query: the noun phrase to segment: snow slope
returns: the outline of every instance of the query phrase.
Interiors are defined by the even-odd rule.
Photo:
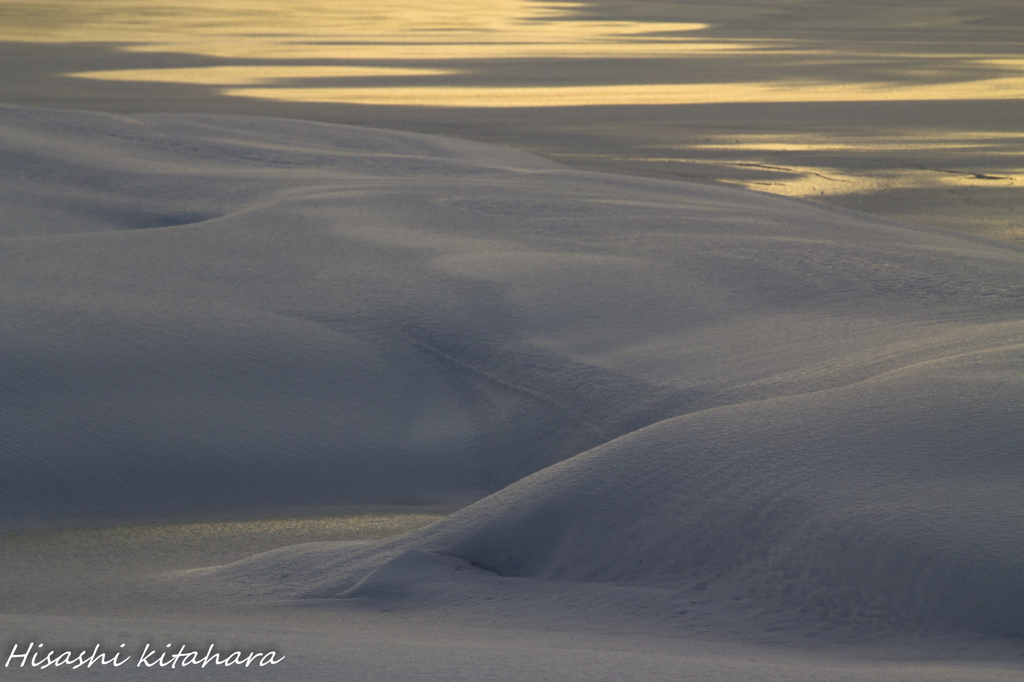
[[[1024,251],[1019,247],[751,192],[573,171],[524,154],[441,138],[280,120],[192,115],[117,116],[4,107],[0,109],[0,320],[0,523],[4,526],[245,512],[277,513],[358,503],[474,503],[432,526],[386,541],[300,545],[163,579],[173,589],[298,602],[393,603],[545,615],[612,616],[669,629],[697,621],[705,631],[821,633],[837,628],[860,639],[898,631],[1024,636],[1024,449],[1021,445],[1024,342]]]

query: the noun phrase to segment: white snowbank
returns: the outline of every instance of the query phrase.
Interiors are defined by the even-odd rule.
[[[184,584],[267,596],[393,600],[400,594],[419,604],[458,597],[480,605],[490,591],[509,591],[541,608],[550,585],[577,585],[583,596],[617,585],[627,591],[581,600],[623,613],[623,598],[667,625],[685,619],[689,608],[753,619],[755,628],[850,626],[865,632],[905,630],[1024,634],[1024,460],[1020,442],[1024,340],[1024,252],[1019,247],[748,192],[571,171],[524,154],[424,136],[266,119],[173,115],[123,116],[0,108],[0,279],[0,386],[0,523],[13,527],[33,522],[419,501],[475,504],[428,528],[388,542],[297,546],[176,578]]]

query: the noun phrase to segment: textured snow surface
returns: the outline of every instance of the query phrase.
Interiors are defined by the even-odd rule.
[[[0,117],[0,525],[8,527],[137,517],[287,511],[344,504],[473,504],[426,528],[389,540],[290,546],[227,565],[163,576],[168,589],[282,603],[339,603],[489,614],[573,631],[600,617],[672,631],[690,627],[743,639],[773,631],[796,637],[832,632],[861,641],[898,633],[1024,636],[1024,248],[756,193],[574,171],[509,150],[419,135],[267,119],[189,115],[119,116],[1,107]]]

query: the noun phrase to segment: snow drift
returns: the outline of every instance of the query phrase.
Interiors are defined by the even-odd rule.
[[[648,602],[713,603],[757,614],[765,623],[826,622],[856,626],[1024,634],[1024,459],[1020,443],[1024,341],[1024,252],[1018,247],[749,192],[578,172],[508,150],[417,135],[265,119],[176,115],[114,116],[3,107],[0,111],[2,346],[0,350],[0,523],[8,526],[57,521],[415,501],[473,504],[427,529],[383,542],[303,545],[179,577],[291,597],[391,599],[433,580],[438,595],[509,588],[505,577],[655,589]]]

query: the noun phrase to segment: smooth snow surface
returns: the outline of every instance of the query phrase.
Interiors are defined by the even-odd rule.
[[[134,518],[264,513],[365,504],[470,505],[439,522],[393,539],[288,546],[223,566],[161,575],[154,590],[207,602],[297,605],[364,615],[377,607],[465,623],[515,623],[522,631],[513,642],[500,633],[473,651],[488,661],[531,650],[531,631],[590,632],[589,649],[602,649],[593,632],[621,629],[672,638],[694,633],[737,641],[878,643],[892,637],[990,637],[1018,649],[1024,632],[1024,248],[745,191],[573,171],[515,151],[426,136],[269,119],[191,115],[119,116],[0,107],[0,471],[0,524],[7,529]],[[693,679],[843,679],[830,673],[787,659],[795,668],[697,666]],[[881,679],[1011,679],[1015,663],[994,667],[890,670]],[[632,679],[670,679],[688,658],[655,658]],[[449,659],[435,648],[428,668]],[[414,679],[411,669],[379,679]],[[848,679],[876,679],[862,668]]]

